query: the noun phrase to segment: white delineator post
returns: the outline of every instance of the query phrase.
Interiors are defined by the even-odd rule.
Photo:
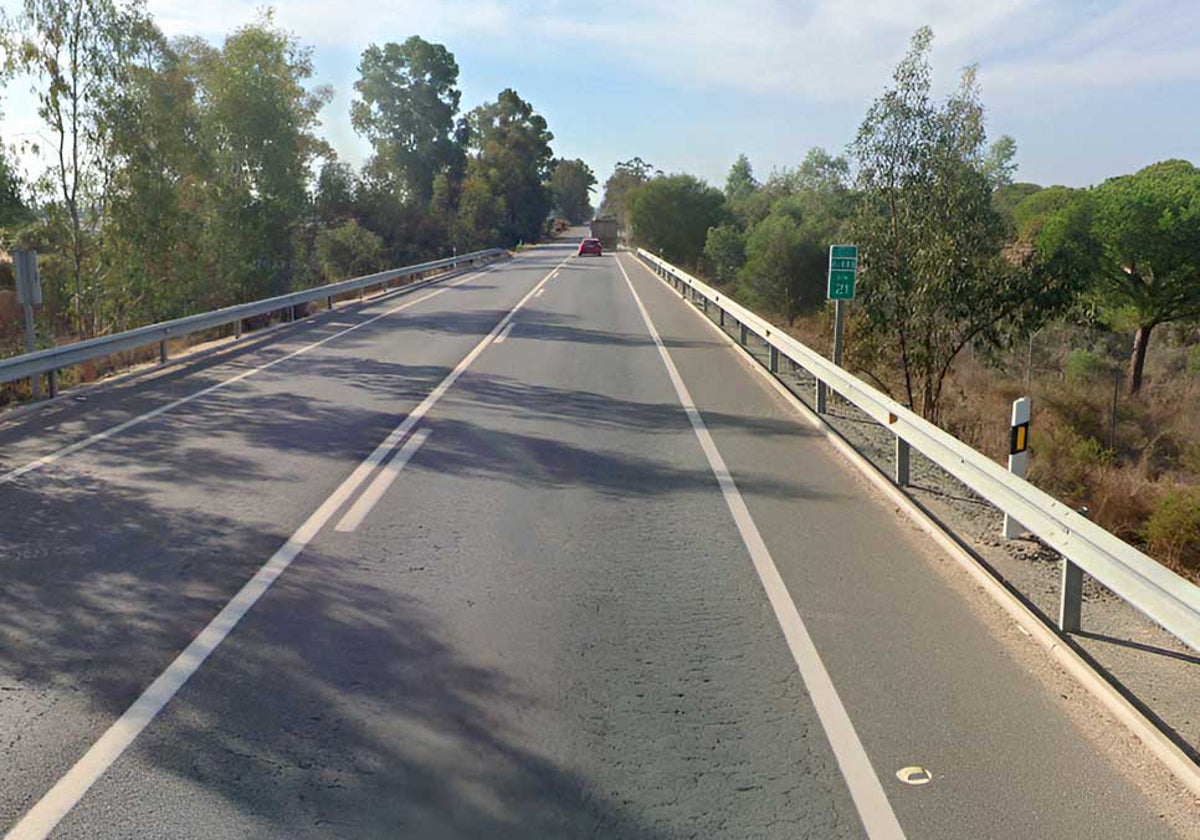
[[[1008,470],[1019,478],[1026,478],[1028,463],[1028,443],[1031,412],[1031,401],[1027,396],[1014,401],[1012,405],[1010,441],[1010,452],[1008,460]],[[1020,536],[1025,530],[1011,515],[1005,514],[1004,521],[1004,537],[1011,539]]]

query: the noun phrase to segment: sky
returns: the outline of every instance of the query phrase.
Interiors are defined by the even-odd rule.
[[[844,153],[872,100],[884,91],[916,28],[929,24],[935,36],[932,58],[936,93],[949,94],[964,66],[976,63],[991,138],[1007,133],[1017,140],[1017,180],[1084,187],[1170,157],[1200,162],[1200,4],[1193,0],[680,0],[615,0],[588,4],[545,0],[338,0],[282,0],[273,4],[277,23],[313,49],[315,84],[330,84],[336,95],[322,113],[322,132],[343,159],[359,165],[371,151],[350,125],[348,114],[361,53],[370,43],[401,42],[413,34],[444,45],[457,57],[463,110],[493,99],[506,86],[514,89],[549,122],[556,156],[586,160],[602,184],[617,162],[637,156],[665,172],[689,172],[720,186],[737,154],[745,152],[761,180],[777,169],[796,166],[813,145]],[[148,0],[147,9],[167,35],[199,35],[217,44],[238,26],[254,21],[262,4],[233,0]],[[39,136],[27,80],[9,84],[0,107],[0,139],[7,144]],[[13,14],[20,0],[0,0],[0,7]]]

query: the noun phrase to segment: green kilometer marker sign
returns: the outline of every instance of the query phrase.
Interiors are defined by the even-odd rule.
[[[827,299],[832,300],[852,300],[855,296],[855,287],[857,271],[858,253],[856,245],[832,245],[830,249],[829,272],[828,276]]]

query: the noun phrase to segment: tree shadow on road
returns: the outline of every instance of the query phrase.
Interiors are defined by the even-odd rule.
[[[215,836],[226,818],[234,834],[252,827],[268,836],[382,837],[403,836],[509,837],[602,835],[655,838],[659,834],[576,774],[538,752],[536,734],[516,731],[492,710],[533,703],[501,673],[465,660],[439,631],[437,618],[411,597],[355,576],[345,560],[309,551],[302,556],[131,749],[137,760],[122,760],[85,800],[63,827],[102,825],[116,830],[181,836]],[[6,732],[19,734],[0,748],[0,815],[13,820],[58,778],[194,637],[288,536],[223,517],[159,506],[151,494],[105,492],[104,482],[72,476],[48,487],[44,475],[35,490],[16,482],[3,488],[5,501],[24,511],[23,525],[0,530],[0,719]],[[151,792],[130,802],[108,787],[112,783]],[[123,801],[115,822],[106,790]],[[218,797],[232,807],[214,809],[210,804]],[[123,783],[110,777],[133,772]]]

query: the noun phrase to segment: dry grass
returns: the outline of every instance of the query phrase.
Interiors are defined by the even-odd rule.
[[[1029,478],[1033,484],[1087,514],[1098,524],[1194,580],[1200,581],[1200,348],[1200,335],[1183,332],[1152,347],[1141,394],[1126,395],[1123,377],[1127,348],[1123,337],[1088,333],[1066,325],[1049,327],[1037,336],[1031,352],[1029,343],[1000,359],[984,359],[969,351],[961,356],[943,388],[941,427],[1003,465],[1006,461],[1012,400],[1029,395],[1033,403]],[[790,331],[813,348],[828,353],[833,329],[829,315],[820,315],[798,321]],[[876,378],[895,378],[895,373],[878,373],[883,349],[858,346],[848,334],[848,366],[856,369],[873,365]],[[1115,416],[1113,408],[1115,385],[1119,386]]]

